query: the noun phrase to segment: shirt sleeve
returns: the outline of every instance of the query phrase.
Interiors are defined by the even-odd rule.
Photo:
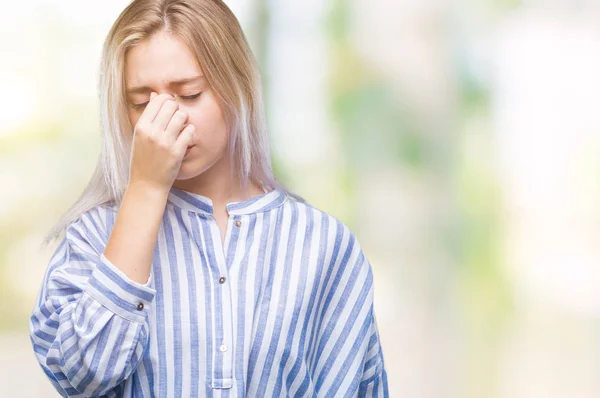
[[[338,222],[334,232],[332,256],[326,267],[327,271],[322,282],[327,288],[320,294],[325,298],[324,303],[320,308],[321,313],[318,317],[315,351],[310,358],[315,365],[314,379],[318,396],[328,397],[333,396],[356,397],[388,397],[387,377],[384,368],[383,357],[374,310],[374,282],[372,266],[356,237],[344,224]]]
[[[382,349],[380,341],[376,316],[373,308],[371,308],[371,324],[369,341],[363,367],[363,372],[359,388],[359,397],[389,397],[387,374],[385,367]]]
[[[50,260],[35,307],[29,321],[30,336],[35,355],[43,370],[61,396],[100,396],[111,392],[132,374],[143,355],[149,340],[148,310],[152,304],[156,291],[150,287],[151,280],[146,284],[140,284],[130,279],[103,255],[107,235],[101,227],[103,218],[101,209],[85,213],[81,218],[69,225],[64,238]]]

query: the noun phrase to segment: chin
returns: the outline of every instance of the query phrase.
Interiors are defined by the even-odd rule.
[[[212,166],[212,164],[205,164],[197,160],[199,159],[190,159],[182,162],[179,172],[175,179],[176,180],[188,180],[196,177],[202,174]]]
[[[175,180],[188,180],[198,176],[204,172],[205,171],[204,169],[200,169],[196,167],[193,168],[188,166],[182,165],[177,176],[176,176]]]
[[[225,154],[225,150],[218,152],[211,152],[212,156],[208,156],[208,153],[203,156],[193,156],[192,153],[195,150],[191,150],[189,158],[184,158],[181,164],[178,175],[176,176],[175,180],[189,180],[199,176],[211,168],[222,169],[222,162],[227,161],[228,157]]]

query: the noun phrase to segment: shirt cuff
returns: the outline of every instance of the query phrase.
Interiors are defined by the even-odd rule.
[[[131,321],[144,322],[146,318],[148,311],[156,293],[156,290],[150,287],[152,279],[152,274],[146,284],[142,284],[132,280],[113,264],[102,254],[99,262],[93,271],[84,290],[93,298],[113,312]]]

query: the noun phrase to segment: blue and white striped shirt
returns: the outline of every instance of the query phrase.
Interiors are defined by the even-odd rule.
[[[102,255],[119,210],[116,206],[102,205],[86,212],[68,227],[64,238],[50,260],[37,303],[30,319],[30,333],[35,354],[45,373],[62,396],[153,397],[388,397],[388,383],[373,304],[374,292],[372,268],[353,233],[336,218],[274,190],[244,201],[226,204],[229,215],[224,245],[217,223],[212,215],[212,203],[209,198],[172,187],[160,227],[148,284],[140,284],[130,279]]]

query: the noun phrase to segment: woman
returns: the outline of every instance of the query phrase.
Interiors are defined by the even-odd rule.
[[[373,305],[373,269],[352,232],[342,222],[310,206],[276,181],[271,170],[257,67],[238,21],[223,2],[216,0],[135,0],[124,10],[111,29],[104,45],[100,84],[103,143],[99,165],[83,195],[51,233],[48,240],[65,229],[65,236],[51,259],[30,323],[31,339],[37,360],[62,396],[150,397],[246,396],[251,397],[299,396],[387,396],[387,379]]]

